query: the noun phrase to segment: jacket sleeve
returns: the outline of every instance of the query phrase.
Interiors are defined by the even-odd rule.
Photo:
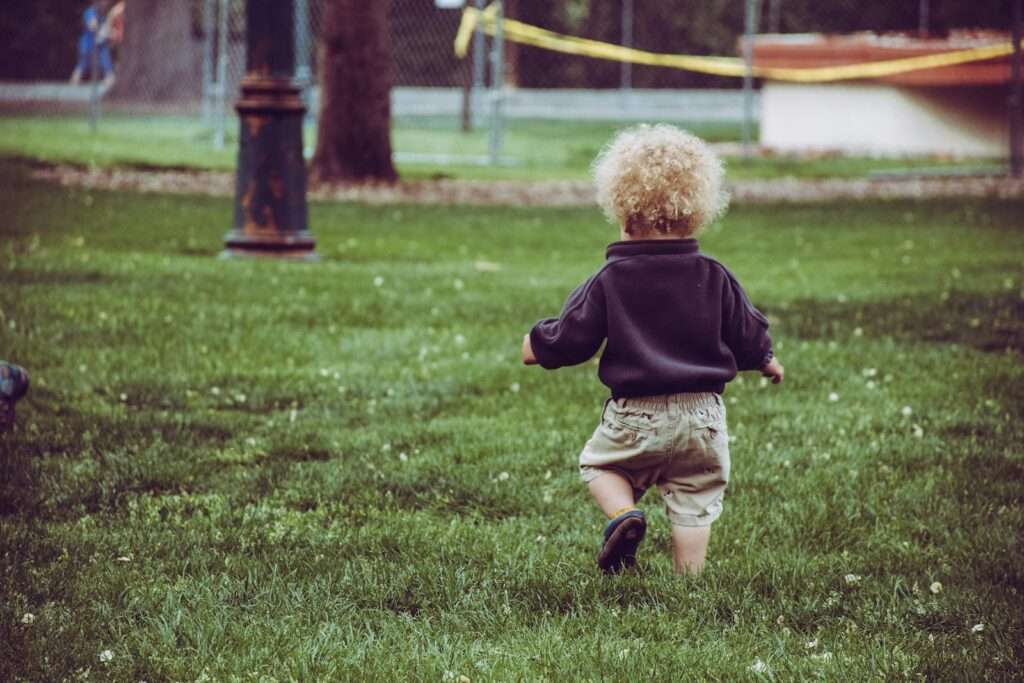
[[[539,364],[547,370],[586,362],[597,352],[606,336],[606,317],[605,300],[600,281],[595,276],[582,284],[569,296],[559,317],[541,320],[530,331],[530,340],[533,352]]]
[[[723,288],[722,333],[723,339],[733,354],[739,371],[758,370],[764,367],[772,358],[772,342],[767,332],[769,324],[765,316],[751,304],[742,288],[733,276],[726,270],[727,278]]]

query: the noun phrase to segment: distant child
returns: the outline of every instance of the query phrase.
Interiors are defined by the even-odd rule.
[[[758,370],[777,384],[783,380],[783,367],[773,355],[766,317],[750,304],[741,286],[724,265],[700,252],[695,236],[724,210],[727,200],[722,190],[722,163],[700,139],[670,125],[642,125],[619,132],[593,163],[598,201],[607,216],[619,226],[621,240],[609,245],[605,264],[569,296],[559,317],[539,321],[522,342],[523,361],[550,369],[579,364],[591,358],[605,344],[597,375],[611,391],[597,428],[579,456],[580,474],[600,508],[609,518],[596,564],[608,574],[632,567],[647,525],[644,514],[634,504],[649,486],[658,486],[672,524],[673,561],[676,572],[698,573],[704,564],[712,523],[720,516],[730,468],[725,406],[720,395],[739,370]]]
[[[108,0],[96,0],[88,4],[82,15],[83,30],[78,43],[78,62],[70,78],[71,83],[77,85],[85,73],[90,73],[92,78],[103,78],[103,87],[108,87],[113,84],[114,77],[112,60],[109,46],[106,35],[101,35],[101,28],[103,24],[103,16],[102,12],[108,4]],[[92,72],[98,68],[98,74]],[[94,56],[97,63],[93,64]]]

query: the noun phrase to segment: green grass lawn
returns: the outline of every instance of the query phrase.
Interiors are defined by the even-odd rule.
[[[439,177],[524,180],[588,178],[590,162],[621,125],[613,122],[578,122],[531,120],[511,120],[504,135],[503,166],[493,167],[463,160],[487,158],[489,132],[485,129],[466,134],[459,131],[455,120],[440,117],[398,118],[393,125],[393,146],[401,175],[408,179]],[[103,119],[96,134],[91,133],[86,117],[0,117],[0,155],[16,155],[45,160],[104,166],[145,166],[233,169],[236,163],[237,123],[231,119],[226,149],[214,151],[209,131],[194,117],[140,117],[112,114]],[[1004,159],[877,159],[861,157],[828,157],[805,160],[765,157],[748,160],[729,159],[730,178],[743,179],[789,176],[802,178],[859,177],[875,171],[926,169],[960,170],[1005,167]],[[740,140],[741,132],[738,125],[708,122],[684,124],[696,134],[712,142]],[[306,128],[307,145],[316,136],[314,127]]]
[[[701,241],[705,250],[728,263],[769,318],[788,380],[775,388],[748,374],[727,389],[734,475],[703,576],[684,579],[671,574],[667,520],[653,495],[641,502],[653,521],[637,574],[605,578],[593,566],[603,521],[576,477],[575,460],[606,398],[592,364],[551,373],[519,365],[520,337],[537,318],[556,313],[570,289],[599,265],[613,232],[594,211],[314,204],[311,219],[322,261],[318,265],[216,259],[232,217],[229,200],[56,189],[0,166],[0,355],[29,367],[35,384],[20,406],[18,429],[0,438],[0,681],[278,681],[1017,680],[1024,665],[1024,367],[1023,202],[932,201],[736,208]]]

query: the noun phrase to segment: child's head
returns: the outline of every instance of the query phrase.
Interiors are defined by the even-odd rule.
[[[597,201],[610,221],[616,222],[628,236],[635,238],[669,236],[682,238],[694,236],[724,211],[729,199],[722,189],[723,167],[715,153],[700,139],[676,127],[664,124],[648,125],[644,124],[620,131],[599,154],[592,166],[597,192]]]

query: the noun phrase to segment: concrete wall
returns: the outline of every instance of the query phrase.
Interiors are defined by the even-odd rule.
[[[781,151],[837,150],[849,153],[875,155],[944,154],[963,156],[1006,156],[1008,141],[1007,90],[1001,86],[941,87],[906,87],[875,83],[802,84],[766,82],[762,89],[761,145]]]

